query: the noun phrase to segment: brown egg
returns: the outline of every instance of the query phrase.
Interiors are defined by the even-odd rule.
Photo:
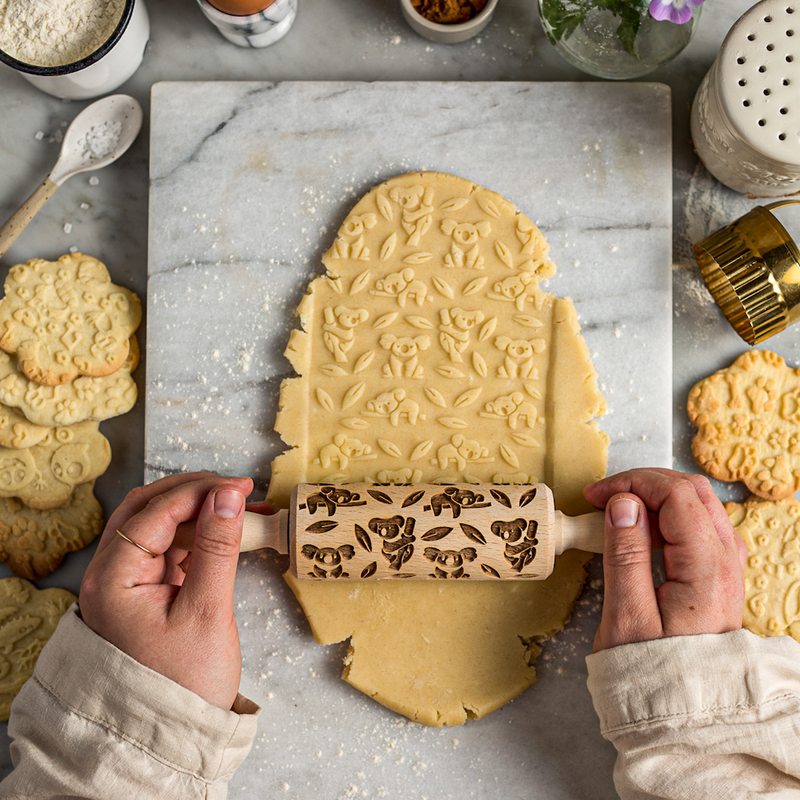
[[[224,13],[236,16],[245,16],[255,14],[267,8],[275,0],[208,0],[213,6]]]

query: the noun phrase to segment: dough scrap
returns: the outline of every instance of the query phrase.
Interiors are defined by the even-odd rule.
[[[349,213],[323,260],[328,274],[312,281],[298,310],[303,329],[292,331],[286,354],[299,376],[283,381],[276,429],[291,448],[274,460],[268,498],[276,507],[287,507],[292,487],[299,482],[452,483],[548,483],[560,510],[573,515],[588,510],[581,489],[606,474],[608,438],[593,420],[606,409],[572,301],[542,291],[539,282],[555,273],[543,235],[531,221],[502,196],[455,176],[429,172],[402,175],[372,189]],[[485,715],[514,697],[535,679],[536,642],[564,626],[583,583],[585,554],[570,553],[558,559],[555,576],[545,583],[461,585],[422,582],[382,585],[288,580],[303,607],[319,643],[352,639],[343,678],[390,708],[428,725],[452,725]],[[424,659],[418,649],[426,639]]]
[[[800,489],[800,369],[791,369],[779,355],[765,350],[750,350],[737,358],[732,365],[698,382],[690,392],[687,405],[689,419],[698,429],[692,443],[692,452],[699,467],[711,477],[721,481],[742,481],[751,493],[765,499],[778,500],[788,497]]]
[[[727,503],[725,507],[731,522],[747,546],[749,555],[744,570],[745,588],[744,627],[760,636],[773,636],[788,635],[800,642],[800,503],[793,497],[778,501],[770,501],[752,497],[743,504]]]
[[[32,676],[36,662],[44,646],[53,634],[60,619],[69,607],[77,598],[70,592],[57,588],[39,590],[32,584],[20,578],[5,578],[0,581],[0,720],[4,721],[8,719],[12,702],[25,682]]]

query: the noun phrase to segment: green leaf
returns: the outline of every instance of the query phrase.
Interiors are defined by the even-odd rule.
[[[550,41],[554,45],[563,38],[568,38],[585,19],[586,11],[580,7],[576,8],[574,3],[565,4],[562,0],[542,0],[542,17],[546,22],[545,31]]]

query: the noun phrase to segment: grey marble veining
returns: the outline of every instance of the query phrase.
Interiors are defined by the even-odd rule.
[[[281,353],[297,320],[293,312],[310,277],[322,269],[320,257],[354,202],[376,182],[409,170],[436,169],[465,176],[510,198],[543,229],[559,272],[546,289],[573,297],[610,411],[599,423],[610,436],[610,470],[671,463],[671,144],[669,88],[655,84],[507,83],[288,83],[166,83],[155,87],[152,102],[148,341],[160,343],[149,351],[146,384],[146,478],[197,468],[260,477],[263,490],[271,459],[285,448],[272,430],[280,379],[292,373]],[[255,783],[260,773],[283,775],[288,786],[375,786],[407,781],[416,771],[407,752],[428,765],[418,777],[423,791],[437,797],[466,796],[475,789],[475,748],[486,735],[528,741],[539,755],[519,762],[506,751],[494,765],[504,773],[493,787],[508,797],[526,797],[534,773],[553,800],[586,794],[586,775],[563,780],[569,755],[562,755],[556,769],[544,756],[557,737],[553,731],[568,718],[572,728],[590,727],[594,717],[586,696],[577,703],[572,686],[598,620],[597,588],[588,591],[569,631],[552,648],[567,664],[542,663],[542,680],[511,705],[477,724],[442,734],[406,723],[338,680],[342,648],[318,648],[297,619],[287,626],[284,615],[293,604],[280,579],[281,560],[252,554],[240,571],[241,614],[253,627],[242,628],[246,684],[268,688],[270,700],[261,724],[262,741],[279,740],[282,746],[252,755],[241,771]],[[359,744],[339,759],[319,741],[354,734]],[[400,730],[404,746],[388,759],[385,744]],[[266,614],[281,596],[279,620]],[[608,751],[591,754],[607,766]]]
[[[278,560],[252,555],[243,559],[237,586],[237,612],[245,653],[243,692],[264,705],[263,725],[252,754],[231,781],[231,798],[420,798],[570,798],[576,800],[612,800],[616,797],[611,778],[614,750],[600,736],[585,684],[584,655],[589,652],[602,590],[597,570],[566,632],[547,644],[537,667],[541,680],[515,702],[480,723],[452,730],[421,729],[389,714],[338,679],[343,649],[311,646],[307,625],[279,576]],[[204,18],[195,0],[172,0],[168,3],[150,2],[151,38],[141,69],[120,89],[138,98],[148,115],[143,133],[123,159],[99,173],[99,185],[88,184],[89,175],[72,178],[57,193],[3,258],[2,269],[32,257],[57,257],[74,245],[106,262],[114,278],[145,297],[148,242],[148,179],[150,91],[157,81],[595,81],[562,61],[546,40],[532,0],[501,0],[491,25],[478,37],[458,46],[436,45],[413,34],[403,20],[397,0],[301,0],[296,24],[282,42],[257,52],[231,46]],[[673,249],[673,384],[666,394],[672,405],[674,466],[694,470],[689,445],[693,434],[685,413],[686,392],[696,380],[727,364],[746,348],[729,327],[699,280],[690,245],[757,204],[717,184],[698,163],[690,142],[688,122],[691,100],[730,26],[752,4],[747,0],[708,0],[695,39],[679,57],[643,80],[665,83],[672,89]],[[8,217],[47,173],[58,155],[57,135],[86,103],[65,103],[43,94],[0,64],[0,217]],[[101,425],[115,450],[112,467],[96,486],[108,514],[144,476],[144,401],[132,413]],[[252,364],[280,358],[282,331],[275,332],[276,346],[248,352],[251,341],[229,346],[231,371],[254,380],[253,388],[241,392],[239,405],[274,403],[280,374],[265,378]],[[197,426],[207,431],[226,426],[236,410],[196,374],[197,395],[210,400]],[[60,570],[37,584],[77,590],[94,546],[68,556]],[[796,327],[771,340],[768,345],[794,365],[800,364],[800,330]],[[570,231],[553,229],[547,233],[562,271],[571,264]],[[271,421],[267,414],[250,456],[255,471],[267,462]],[[11,770],[7,725],[0,725],[0,776]],[[285,308],[270,298],[269,309],[290,313],[303,290],[305,278],[298,278]],[[187,290],[207,292],[225,296],[207,280],[187,281]],[[142,333],[144,358],[170,344],[150,340]],[[348,198],[337,190],[339,205],[319,205],[324,211],[344,214]],[[207,270],[218,261],[211,235],[203,259]],[[557,725],[543,729],[536,720],[558,708]],[[248,314],[269,298],[245,298]],[[323,233],[309,223],[307,235],[321,243]],[[301,271],[315,269],[323,244]],[[714,484],[722,497],[739,490]],[[202,454],[204,463],[217,462],[211,449]],[[243,273],[253,266],[244,260],[233,267]],[[143,392],[146,366],[136,372]],[[621,344],[630,328],[619,326]],[[335,695],[319,697],[322,685]],[[275,719],[284,720],[284,730],[276,730]],[[353,199],[364,186],[352,186]]]

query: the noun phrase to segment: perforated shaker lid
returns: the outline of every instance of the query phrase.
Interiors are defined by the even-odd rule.
[[[731,124],[741,138],[768,159],[781,164],[800,165],[800,0],[761,0],[737,21],[726,36],[717,58],[719,100]]]

